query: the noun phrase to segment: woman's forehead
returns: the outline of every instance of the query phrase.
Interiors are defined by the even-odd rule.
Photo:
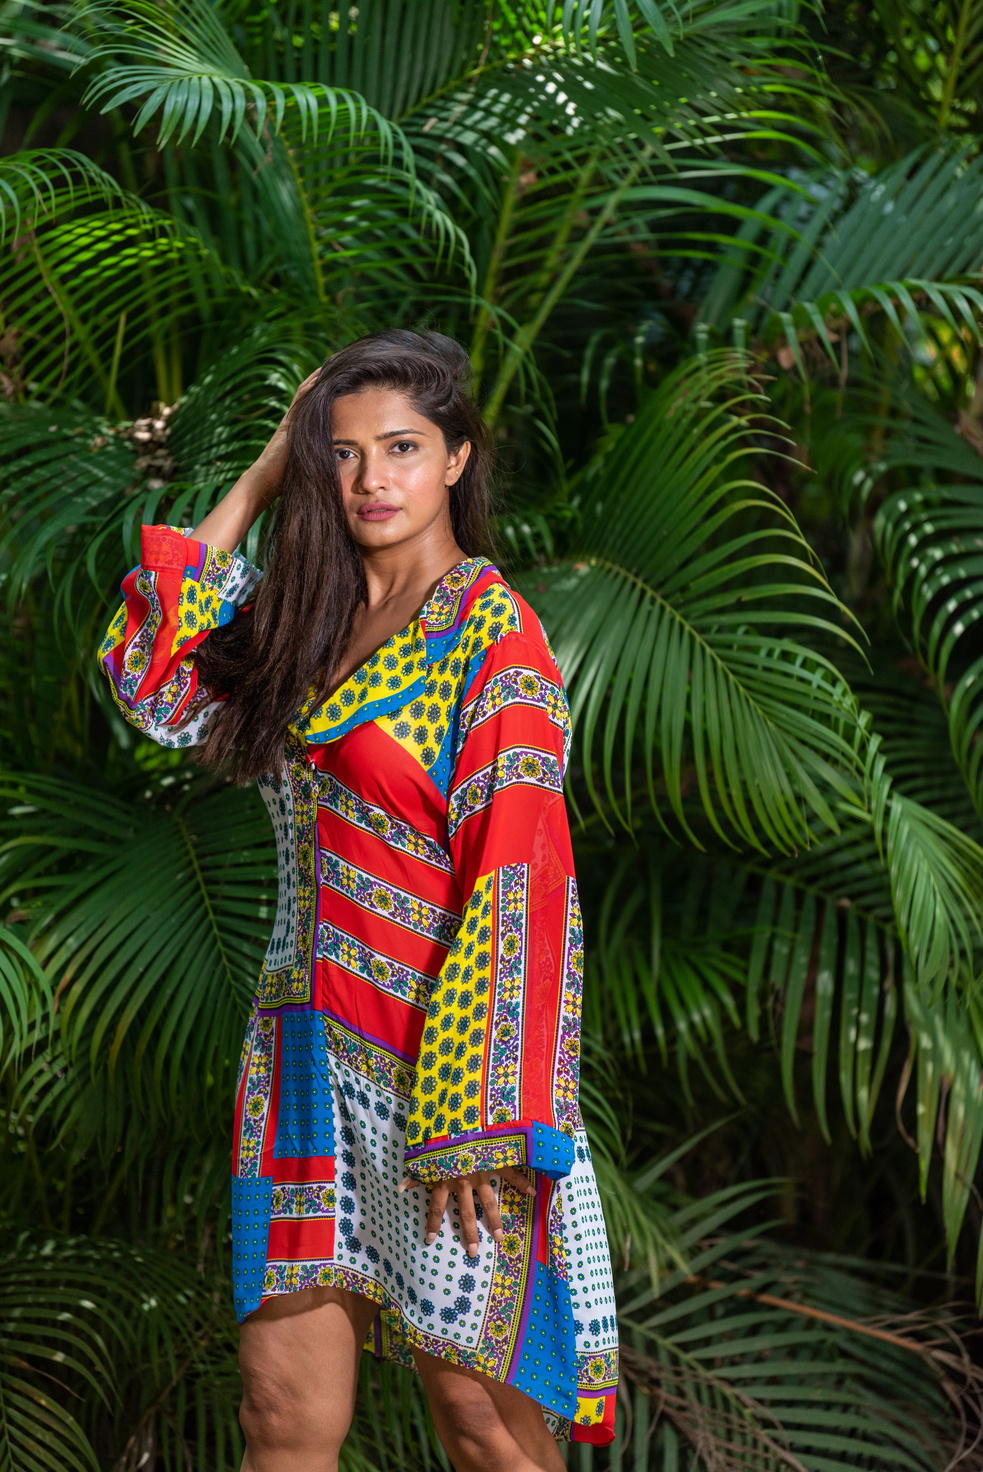
[[[424,434],[433,428],[431,422],[415,408],[405,392],[395,389],[373,387],[339,397],[333,401],[331,411],[331,430],[336,437],[359,437],[378,438],[408,431]]]

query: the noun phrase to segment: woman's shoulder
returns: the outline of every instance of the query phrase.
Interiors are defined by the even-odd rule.
[[[472,655],[498,648],[504,657],[511,657],[521,649],[527,655],[537,657],[537,663],[545,662],[559,676],[556,660],[541,620],[525,598],[510,585],[502,573],[491,564],[486,564],[487,573],[476,586],[465,613],[462,632]]]

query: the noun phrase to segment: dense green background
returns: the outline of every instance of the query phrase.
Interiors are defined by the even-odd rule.
[[[587,925],[584,1110],[593,1138],[622,1302],[625,1373],[615,1448],[570,1450],[575,1468],[732,1470],[980,1467],[981,1374],[974,1366],[983,1117],[983,624],[982,0],[835,0],[820,11],[785,0],[468,0],[260,4],[243,0],[50,4],[2,3],[0,209],[0,565],[14,637],[1,643],[0,1051],[7,1123],[0,1166],[0,1469],[226,1469],[239,1465],[235,1332],[229,1305],[228,1146],[238,1039],[275,899],[269,833],[259,802],[124,727],[96,673],[94,654],[145,520],[193,524],[262,446],[299,380],[333,347],[379,325],[434,325],[468,343],[502,456],[502,565],[543,615],[567,679],[577,732],[569,793]],[[439,1461],[414,1379],[363,1361],[364,1400],[343,1461],[348,1468],[420,1469]]]

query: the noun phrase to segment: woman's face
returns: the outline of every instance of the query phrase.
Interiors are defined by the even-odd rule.
[[[370,389],[336,399],[332,409],[331,430],[345,509],[355,541],[366,548],[380,548],[435,534],[453,540],[449,509],[449,488],[459,478],[471,450],[468,441],[455,453],[448,452],[440,428],[415,410],[404,393],[385,389]]]

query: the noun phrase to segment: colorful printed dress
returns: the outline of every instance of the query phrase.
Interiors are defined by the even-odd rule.
[[[381,1356],[409,1365],[413,1346],[516,1386],[539,1402],[555,1435],[603,1445],[613,1437],[617,1336],[610,1261],[595,1178],[578,1108],[582,933],[562,786],[570,721],[560,676],[537,617],[484,559],[468,559],[445,575],[418,617],[374,653],[324,704],[309,700],[291,726],[283,771],[260,784],[274,824],[279,858],[279,907],[245,1037],[237,1101],[233,1169],[235,1298],[240,1320],[267,1298],[315,1284],[343,1285],[380,1305],[370,1346]],[[137,727],[166,746],[196,744],[218,704],[197,682],[194,648],[249,600],[260,574],[238,555],[208,547],[169,526],[143,529],[142,562],[123,582],[124,601],[100,654],[122,713]],[[429,1185],[461,1174],[525,1165],[536,1173],[534,1198],[496,1180],[505,1232],[499,1245],[481,1228],[478,1258],[468,1258],[452,1213],[432,1247],[424,1243],[428,1189],[397,1191],[406,1172]]]

